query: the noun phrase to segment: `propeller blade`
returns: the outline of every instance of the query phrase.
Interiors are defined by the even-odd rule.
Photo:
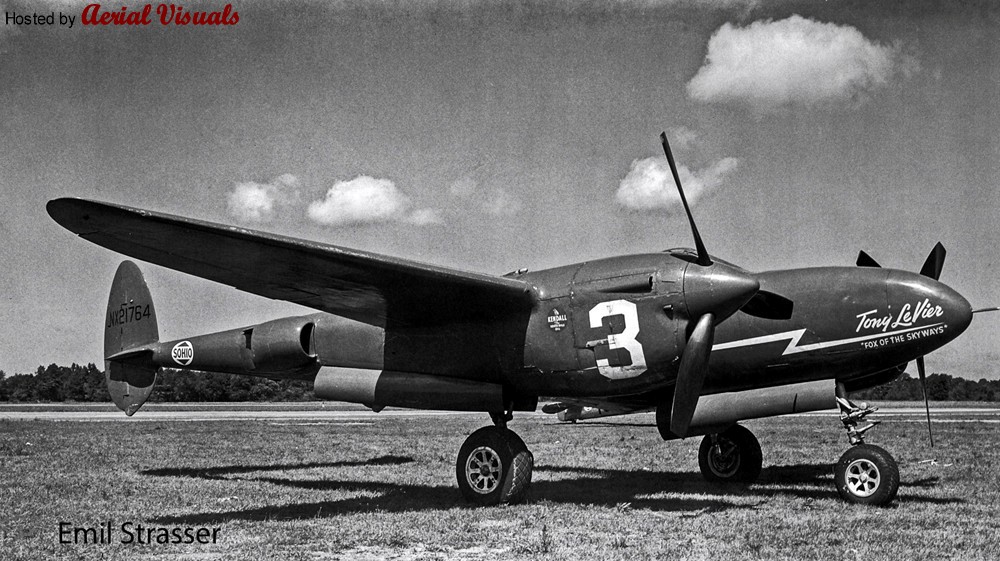
[[[857,266],[862,267],[880,268],[882,266],[864,251],[863,250],[859,252],[857,260]]]
[[[925,407],[927,422],[927,424],[931,447],[934,447],[933,437],[931,427],[931,421],[929,409],[928,395],[926,385],[925,366],[923,356],[921,356],[916,359],[921,387],[925,403]]]
[[[697,264],[703,266],[708,266],[713,264],[713,263],[705,247],[698,231],[692,214],[684,193],[678,173],[676,165],[669,146],[665,132],[662,132],[660,136],[665,153],[684,208],[689,219],[698,255]]]
[[[946,255],[946,250],[939,241],[934,247],[928,256],[920,272],[921,275],[937,280],[939,279]]]
[[[778,294],[769,291],[759,290],[740,310],[749,315],[766,319],[771,319],[780,320],[789,319],[792,315],[794,305],[793,301]]]
[[[709,313],[700,317],[687,343],[682,356],[675,386],[670,421],[670,431],[680,437],[686,436],[708,371],[708,361],[714,338],[714,315]]]

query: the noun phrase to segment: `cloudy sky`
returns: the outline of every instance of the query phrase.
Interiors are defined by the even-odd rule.
[[[852,264],[861,248],[887,266],[916,270],[939,239],[950,251],[942,278],[978,306],[999,305],[997,211],[1000,206],[1000,11],[987,1],[926,2],[697,0],[565,1],[238,2],[238,24],[206,27],[161,25],[154,11],[149,27],[81,26],[82,2],[1,2],[5,13],[74,15],[74,27],[0,25],[0,280],[0,369],[8,373],[33,371],[40,364],[101,362],[102,321],[110,282],[120,256],[76,238],[46,217],[44,202],[59,196],[79,196],[229,223],[497,275],[520,267],[538,269],[593,258],[692,245],[688,228],[678,209],[657,135],[667,130],[704,239],[711,253],[753,270]],[[152,290],[164,339],[227,328],[306,311],[142,263]],[[931,371],[997,379],[999,315],[978,317],[962,338],[927,359]],[[224,9],[225,1],[183,3],[188,11]]]

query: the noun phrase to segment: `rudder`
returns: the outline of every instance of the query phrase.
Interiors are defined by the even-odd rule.
[[[151,362],[152,354],[149,344],[158,342],[158,330],[155,311],[151,296],[142,273],[135,263],[127,260],[121,263],[115,275],[111,288],[105,322],[104,352],[105,358],[105,377],[108,389],[114,403],[129,416],[133,415],[150,396],[159,369]]]

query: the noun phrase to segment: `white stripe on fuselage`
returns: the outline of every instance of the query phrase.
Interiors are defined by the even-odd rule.
[[[879,333],[858,337],[798,346],[798,342],[805,333],[806,329],[802,329],[746,339],[717,344],[713,345],[712,350],[714,351],[751,346],[770,343],[778,341],[789,340],[789,344],[782,353],[782,356],[844,345],[903,334],[924,329],[931,329],[943,325],[943,323],[931,324],[902,330],[883,333]]]

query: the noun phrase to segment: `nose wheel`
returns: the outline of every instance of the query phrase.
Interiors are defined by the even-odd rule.
[[[838,492],[846,502],[879,506],[888,504],[895,498],[899,484],[899,473],[897,464],[890,454],[880,447],[868,444],[859,444],[847,450],[840,458],[835,469],[835,480]]]
[[[879,424],[879,421],[869,422],[865,420],[867,416],[878,409],[865,403],[856,404],[849,400],[842,384],[837,383],[837,398],[841,421],[848,433],[849,442],[853,445],[841,457],[835,467],[835,483],[839,494],[846,502],[879,506],[886,505],[894,499],[898,491],[899,483],[899,473],[898,466],[892,455],[880,447],[864,443],[864,434]]]

